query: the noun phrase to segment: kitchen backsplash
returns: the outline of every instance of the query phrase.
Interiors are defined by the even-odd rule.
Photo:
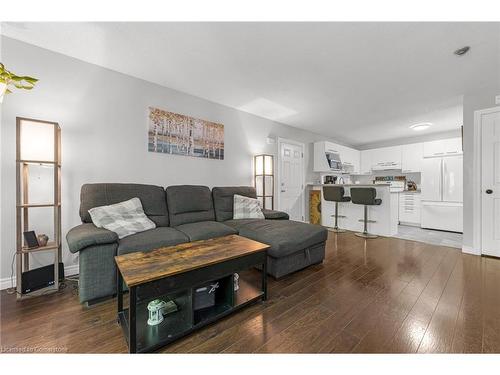
[[[414,181],[417,185],[417,187],[420,187],[421,179],[421,173],[402,173],[399,171],[390,171],[384,170],[386,171],[374,171],[372,175],[352,175],[351,178],[352,183],[356,183],[358,182],[361,184],[371,184],[376,177],[387,176],[405,176],[407,181]]]

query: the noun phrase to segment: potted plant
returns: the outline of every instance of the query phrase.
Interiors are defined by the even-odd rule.
[[[19,76],[10,71],[6,70],[3,63],[0,63],[0,104],[3,100],[4,94],[12,93],[12,89],[17,88],[15,89],[31,90],[35,85],[38,79],[28,76]]]

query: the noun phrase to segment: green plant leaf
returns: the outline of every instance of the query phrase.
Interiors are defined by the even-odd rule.
[[[24,78],[22,79],[30,83],[34,83],[33,84],[37,82],[39,80],[37,79],[29,76],[25,76],[21,78]]]
[[[0,63],[0,82],[6,84],[8,88],[9,86],[24,90],[29,90],[33,89],[38,79],[30,76],[19,76],[5,69],[4,63]],[[9,93],[13,93],[9,88],[4,92]]]

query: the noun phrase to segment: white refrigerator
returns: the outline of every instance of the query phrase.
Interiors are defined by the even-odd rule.
[[[463,156],[453,156],[433,158],[424,158],[421,180],[421,224],[422,228],[434,229],[458,232],[463,232]]]

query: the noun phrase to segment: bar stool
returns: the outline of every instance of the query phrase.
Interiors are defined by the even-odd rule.
[[[373,223],[377,221],[368,220],[368,206],[381,205],[382,201],[381,199],[376,199],[376,188],[361,188],[353,187],[350,189],[352,202],[354,204],[364,205],[364,219],[359,221],[364,221],[364,231],[361,233],[355,233],[355,235],[361,237],[370,239],[372,238],[376,238],[379,236],[372,234],[368,233],[367,228],[367,222]]]
[[[335,215],[331,215],[335,217],[335,223],[334,227],[332,231],[338,233],[345,232],[345,230],[338,228],[338,217],[346,217],[342,215],[338,215],[338,202],[347,202],[352,201],[350,197],[344,195],[345,191],[343,186],[323,186],[323,196],[325,201],[330,201],[335,202]]]

